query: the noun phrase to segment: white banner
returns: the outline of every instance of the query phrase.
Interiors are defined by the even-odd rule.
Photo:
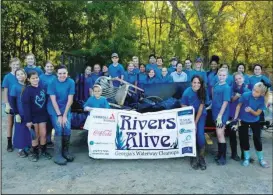
[[[88,138],[89,156],[93,158],[104,159],[147,159],[170,158],[189,156],[196,156],[196,143],[194,117],[194,108],[190,106],[182,108],[156,112],[144,113],[143,114],[133,111],[128,111],[112,109],[102,109],[96,108],[91,111],[84,125],[84,129],[88,130]]]

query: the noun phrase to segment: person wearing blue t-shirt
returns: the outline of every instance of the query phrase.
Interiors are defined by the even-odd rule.
[[[218,140],[218,153],[215,159],[218,165],[225,165],[226,163],[226,151],[227,145],[226,147],[225,132],[225,126],[227,121],[229,117],[229,104],[231,96],[231,90],[229,86],[226,82],[227,77],[228,73],[226,68],[220,68],[217,73],[219,81],[213,88],[212,99],[212,117],[215,122],[216,120],[216,132]]]
[[[47,61],[45,65],[45,74],[43,74],[39,77],[40,79],[39,84],[40,84],[47,90],[49,84],[56,78],[56,74],[54,74],[54,67],[51,61]],[[48,148],[52,148],[53,147],[53,143],[51,139],[52,135],[52,131],[53,127],[49,116],[48,119],[46,123],[47,135],[47,144],[46,144]],[[47,99],[49,98],[48,96]]]
[[[182,107],[187,106],[193,106],[195,111],[195,123],[196,131],[197,148],[199,151],[199,158],[197,161],[196,157],[191,157],[191,165],[193,169],[198,169],[200,166],[201,170],[205,170],[206,169],[205,154],[205,136],[204,131],[206,120],[207,112],[205,106],[207,98],[206,93],[205,85],[203,80],[200,76],[196,75],[192,78],[191,83],[191,87],[187,88],[182,95],[181,103]]]
[[[262,80],[263,80],[268,83],[271,83],[270,79],[264,75],[262,73],[262,69],[263,69],[261,65],[259,64],[255,64],[253,68],[253,70],[254,74],[249,77],[249,86],[248,86],[250,90],[252,90],[254,85]]]
[[[46,143],[46,123],[48,120],[48,115],[46,107],[47,100],[46,91],[43,85],[39,84],[39,77],[37,71],[30,71],[27,76],[29,84],[30,85],[26,86],[22,93],[22,99],[24,114],[24,118],[27,126],[30,130],[34,125],[34,129],[37,136],[32,140],[32,154],[30,160],[34,162],[37,162],[39,158],[39,142],[41,149],[41,156],[47,159],[51,159],[53,157],[47,152]]]
[[[90,90],[90,86],[94,85],[92,84],[92,80],[91,75],[92,70],[91,66],[86,66],[84,70],[84,73],[80,73],[79,76],[78,74],[75,80],[76,85],[76,89],[75,93],[76,93],[75,99],[77,100],[86,101],[91,94]]]
[[[20,61],[19,59],[15,57],[10,60],[9,65],[11,69],[11,72],[4,76],[3,82],[2,84],[2,88],[4,88],[4,95],[3,97],[5,105],[5,112],[7,115],[8,120],[7,123],[7,142],[8,142],[7,146],[7,150],[8,152],[12,152],[13,151],[12,140],[12,133],[14,122],[14,114],[10,104],[11,100],[11,89],[14,85],[18,83],[17,78],[16,80],[15,72],[20,66]]]
[[[84,111],[90,111],[94,108],[105,108],[109,109],[110,107],[108,102],[106,98],[102,96],[101,97],[102,91],[102,89],[100,85],[95,84],[93,87],[93,94],[86,102],[83,107],[84,107]]]
[[[207,71],[207,76],[208,82],[207,84],[208,88],[209,98],[212,99],[212,89],[215,83],[214,82],[214,78],[217,74],[219,61],[220,60],[218,56],[216,55],[212,55],[210,61],[210,69],[211,70]]]
[[[192,64],[191,60],[190,59],[186,59],[185,62],[185,66],[184,71],[187,75],[188,81],[189,82],[192,80],[190,79],[192,76],[191,77],[193,69],[191,68]]]
[[[228,73],[227,80],[226,78],[226,82],[232,89],[233,83],[234,85],[233,76],[232,75]],[[229,70],[229,66],[225,63],[223,64],[222,65],[221,63],[220,68],[225,68],[228,72]],[[214,77],[214,85],[219,82],[219,79],[217,75]]]
[[[140,71],[139,66],[139,58],[137,56],[133,56],[132,59],[132,61],[134,66],[133,73],[134,71],[137,75]]]
[[[119,59],[118,54],[116,53],[114,53],[111,55],[112,61],[114,63],[110,64],[110,65],[108,69],[109,76],[112,78],[116,78],[117,77],[121,79],[124,79],[124,73],[125,71],[122,65],[118,63]],[[114,79],[113,84],[115,87],[119,87],[120,86],[120,82],[115,80]]]
[[[176,71],[176,67],[178,62],[178,58],[174,57],[172,57],[170,61],[171,61],[171,63],[168,68],[168,73],[170,76],[171,73]]]
[[[247,88],[249,84],[249,75],[248,75],[244,72],[246,72],[246,69],[245,64],[241,63],[238,63],[236,68],[237,72],[239,72],[243,74],[244,78],[244,83]]]
[[[163,67],[165,68],[162,68],[162,71],[160,76],[159,77],[159,83],[173,83],[173,78],[169,75],[168,74],[167,68]]]
[[[25,114],[25,112],[23,108],[23,104],[21,100],[21,96],[22,92],[26,86],[26,82],[25,82],[27,78],[26,72],[21,68],[20,68],[15,71],[16,79],[17,77],[18,82],[13,85],[11,89],[10,96],[11,94],[11,101],[10,103],[12,108],[15,115],[15,125],[13,139],[13,146],[18,149],[19,149],[18,154],[19,157],[23,158],[28,156],[28,154],[26,150],[31,146],[31,137],[30,132],[26,125]]]
[[[101,66],[99,64],[95,64],[93,68],[94,68],[94,70],[91,74],[91,81],[92,79],[91,86],[89,88],[89,92],[91,88],[91,92],[92,90],[93,86],[96,82],[99,77],[103,76],[103,73],[101,71]],[[91,94],[93,93],[89,93]]]
[[[198,57],[195,62],[194,70],[192,71],[191,72],[189,76],[191,77],[189,78],[188,79],[189,82],[194,75],[199,75],[203,80],[206,86],[207,86],[207,75],[205,71],[203,69],[203,60],[199,57]]]
[[[264,159],[261,138],[261,130],[259,122],[259,117],[262,111],[266,109],[265,102],[265,98],[268,94],[268,85],[263,82],[259,82],[254,85],[252,92],[246,92],[240,97],[238,105],[237,104],[235,115],[233,121],[237,122],[239,118],[241,120],[241,124],[239,127],[239,137],[241,144],[242,142],[242,147],[244,151],[244,160],[242,164],[244,166],[248,166],[250,158],[250,150],[248,130],[249,126],[252,128],[253,134],[253,138],[254,144],[260,165],[264,168],[268,168],[269,167],[268,163]]]
[[[69,148],[71,132],[71,114],[70,109],[73,102],[73,97],[75,93],[75,82],[70,78],[68,78],[68,73],[66,65],[62,65],[57,68],[57,78],[53,80],[51,84],[48,87],[47,92],[50,97],[50,101],[48,101],[47,108],[49,114],[52,122],[52,124],[55,130],[54,143],[54,162],[60,165],[64,165],[68,162],[72,162],[74,160],[74,156],[69,152]]]
[[[154,54],[150,54],[149,57],[149,64],[146,65],[146,72],[148,72],[152,69],[155,70],[156,73],[156,70],[158,67],[156,63],[156,56]]]
[[[177,66],[177,67],[176,71],[171,73],[170,75],[173,79],[174,82],[187,82],[187,75],[186,73],[182,71],[182,63],[178,63]]]
[[[145,84],[154,84],[159,83],[159,81],[158,77],[157,77],[154,69],[150,69],[150,71],[149,71],[146,79]]]
[[[144,85],[146,82],[147,78],[147,74],[145,69],[145,65],[143,64],[141,64],[140,67],[140,71],[137,75],[137,85],[138,87],[143,89]]]
[[[44,73],[41,68],[37,67],[36,64],[36,60],[34,54],[30,54],[26,55],[25,59],[27,66],[24,68],[27,74],[31,71],[36,71],[40,77],[43,73],[44,75]]]
[[[127,70],[124,75],[124,80],[130,83],[131,84],[136,86],[137,82],[137,74],[132,70],[134,70],[134,66],[132,61],[130,62],[129,63],[127,67]],[[129,89],[133,90],[135,89],[131,87]]]
[[[232,88],[232,93],[230,105],[230,117],[228,117],[232,119],[234,117],[235,113],[236,106],[238,105],[239,99],[242,95],[244,93],[250,91],[246,86],[244,82],[244,77],[242,73],[240,72],[235,72],[233,76],[234,76],[235,83]],[[237,153],[237,144],[236,131],[232,131],[229,124],[228,124],[227,129],[229,131],[229,135],[231,151],[231,158],[236,161],[240,161],[241,160]],[[241,157],[243,161],[243,150],[240,142],[241,153]]]

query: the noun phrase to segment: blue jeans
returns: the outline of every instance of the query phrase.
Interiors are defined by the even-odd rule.
[[[205,143],[205,137],[204,130],[206,119],[206,115],[202,114],[197,124],[197,132],[196,134],[197,146],[200,148],[204,147]]]
[[[67,115],[67,122],[64,127],[61,126],[58,121],[58,117],[55,115],[50,115],[50,120],[51,118],[52,125],[55,130],[55,136],[60,136],[67,135],[65,136],[71,135],[71,114],[70,111]]]

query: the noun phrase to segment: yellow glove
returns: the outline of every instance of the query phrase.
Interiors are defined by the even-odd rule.
[[[9,103],[6,103],[5,106],[5,113],[10,114],[10,112],[11,108]]]
[[[16,113],[15,118],[16,123],[21,123],[21,118],[19,114],[17,114]]]

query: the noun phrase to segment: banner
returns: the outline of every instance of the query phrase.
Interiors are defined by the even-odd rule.
[[[91,111],[84,125],[84,129],[88,130],[88,138],[89,156],[93,158],[102,159],[148,159],[171,158],[189,156],[196,156],[196,136],[194,118],[194,108],[192,106],[164,111],[145,113],[139,113],[134,111],[130,111],[111,109],[102,109],[96,108]]]

